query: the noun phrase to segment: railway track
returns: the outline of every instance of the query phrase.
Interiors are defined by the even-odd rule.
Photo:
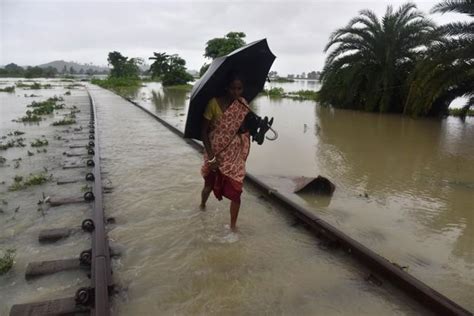
[[[25,278],[32,278],[67,270],[82,269],[86,271],[90,277],[90,286],[79,288],[73,297],[60,298],[45,301],[13,305],[10,311],[10,316],[25,315],[39,315],[87,313],[103,316],[110,315],[110,303],[109,298],[113,287],[111,263],[111,254],[105,225],[107,220],[104,214],[102,177],[100,163],[100,148],[99,144],[97,111],[93,96],[87,91],[90,103],[90,117],[88,121],[86,134],[79,140],[84,143],[71,148],[80,148],[86,151],[88,157],[84,165],[79,167],[89,169],[84,180],[91,184],[91,190],[84,193],[83,197],[50,201],[52,206],[73,203],[90,203],[92,211],[91,216],[83,220],[81,227],[83,231],[91,234],[91,248],[83,250],[77,258],[35,262],[30,262],[27,268]],[[59,229],[50,229],[39,233],[39,242],[53,242],[68,237],[71,232],[72,228],[61,228]],[[57,184],[70,183],[72,181],[64,181]]]
[[[318,238],[323,240],[332,248],[337,248],[346,253],[372,272],[367,278],[374,280],[378,283],[382,280],[388,282],[403,292],[411,299],[413,299],[426,308],[436,314],[445,316],[450,315],[466,316],[473,314],[458,304],[413,276],[344,233],[317,216],[311,211],[296,203],[264,182],[254,175],[246,173],[245,183],[252,186],[266,196],[268,200],[280,206],[285,210],[291,213],[297,220],[301,222]],[[191,139],[184,139],[183,132],[162,118],[150,111],[133,100],[123,97],[123,98],[142,110],[166,127],[172,132],[182,138],[187,143],[200,152],[204,150],[202,144]]]

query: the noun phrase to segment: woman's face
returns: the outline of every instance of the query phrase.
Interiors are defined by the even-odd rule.
[[[242,80],[237,79],[233,81],[232,81],[230,85],[228,86],[227,91],[229,95],[230,96],[234,99],[237,99],[241,97],[243,92],[243,85],[241,81]]]

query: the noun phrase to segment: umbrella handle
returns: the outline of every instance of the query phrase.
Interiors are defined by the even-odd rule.
[[[266,139],[272,141],[276,140],[278,137],[279,136],[277,132],[271,127],[269,127],[269,130],[273,132],[274,135],[272,137],[266,136]]]

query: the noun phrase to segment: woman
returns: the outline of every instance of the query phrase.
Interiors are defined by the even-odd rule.
[[[250,148],[250,137],[248,132],[242,130],[241,126],[247,114],[250,110],[246,100],[242,97],[243,89],[243,80],[237,73],[230,73],[226,81],[225,95],[212,98],[209,102],[204,113],[202,128],[202,137],[205,148],[204,163],[201,172],[205,182],[202,192],[201,208],[204,209],[210,194],[212,190],[217,199],[221,201],[223,196],[231,200],[230,209],[230,228],[236,232],[236,223],[240,207],[240,201],[245,173],[245,164]]]

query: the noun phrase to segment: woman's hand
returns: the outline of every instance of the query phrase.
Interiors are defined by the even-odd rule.
[[[210,168],[212,171],[216,171],[218,168],[219,164],[217,160],[217,157],[213,156],[213,158],[208,160],[209,166],[210,164]]]
[[[215,161],[211,163],[210,162],[210,167],[212,171],[217,171],[218,167],[219,167],[219,163],[217,161],[217,160]]]

